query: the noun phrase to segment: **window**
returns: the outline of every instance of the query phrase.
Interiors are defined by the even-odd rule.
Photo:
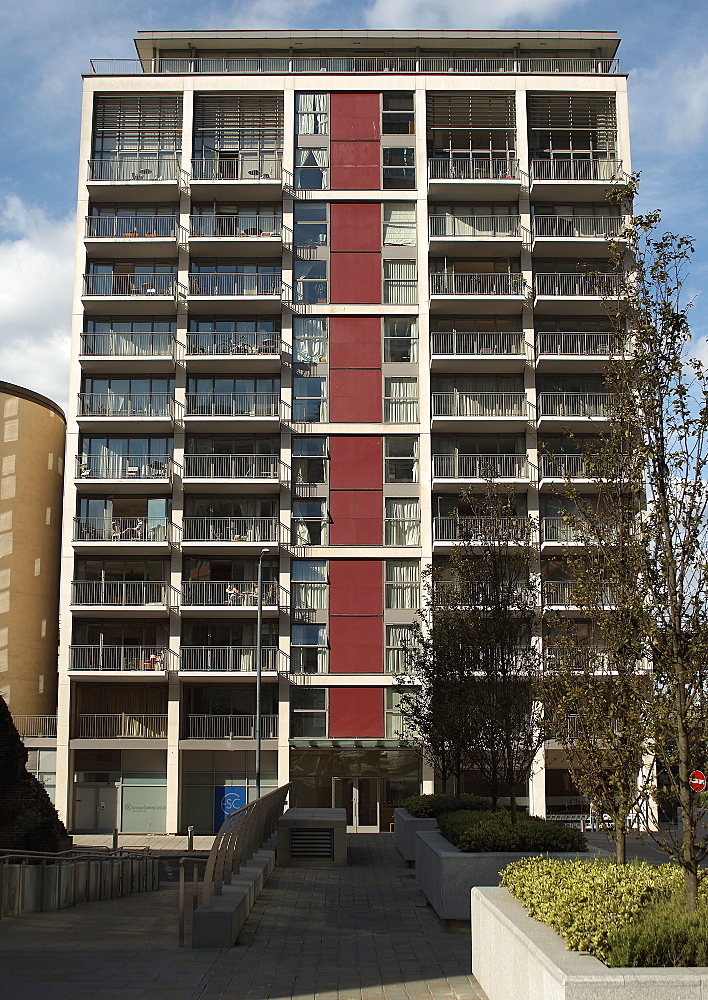
[[[420,504],[418,498],[385,498],[385,544],[390,545],[408,546],[420,545]]]
[[[383,246],[416,246],[416,215],[415,202],[392,202],[384,204]]]
[[[396,739],[405,740],[410,738],[414,735],[411,722],[403,717],[400,707],[401,698],[404,691],[398,689],[386,688],[385,720],[386,724],[385,733],[387,739]]]
[[[292,687],[290,701],[290,738],[315,737],[327,737],[327,688],[299,687]]]
[[[327,647],[326,626],[322,624],[293,624],[291,631],[291,669],[293,673],[317,674],[327,672]]]
[[[328,94],[313,94],[299,93],[295,95],[296,115],[296,135],[317,135],[328,134]]]
[[[295,148],[295,188],[305,190],[312,190],[327,189],[329,185],[328,164],[328,148]]]
[[[414,119],[414,95],[410,93],[383,93],[382,135],[411,135],[415,134]]]
[[[383,260],[384,272],[384,303],[404,305],[415,304],[417,300],[417,263],[413,260]]]
[[[418,381],[416,377],[393,376],[384,378],[384,422],[414,423],[418,421]]]
[[[300,317],[293,317],[293,358],[294,362],[317,363],[323,363],[327,361],[328,349],[328,318]]]
[[[387,317],[384,321],[384,361],[390,363],[406,363],[418,361],[418,349],[417,320],[412,317]]]
[[[420,565],[418,560],[409,559],[393,560],[385,560],[386,579],[385,584],[385,608],[391,610],[418,610],[420,603]]]
[[[405,648],[413,643],[414,635],[410,625],[387,625],[385,636],[385,672],[392,674],[404,674],[406,667]]]
[[[327,260],[303,260],[296,257],[294,261],[294,302],[311,304],[327,302]]]
[[[298,437],[293,439],[292,446],[292,464],[293,484],[297,485],[306,484],[326,483],[327,437]]]
[[[299,202],[294,205],[294,243],[295,247],[310,248],[327,245],[327,202],[303,203]]]
[[[291,541],[293,545],[318,545],[326,543],[325,501],[320,500],[294,501],[292,514]]]
[[[322,610],[328,607],[328,592],[327,561],[318,559],[294,559],[291,566],[291,591],[292,605],[294,609]]]
[[[299,421],[319,422],[326,419],[326,378],[313,376],[296,376],[293,381],[293,411],[292,420]]]
[[[383,147],[383,189],[415,189],[415,150],[411,147]]]
[[[418,483],[418,438],[410,436],[386,436],[385,441],[385,483]]]
[[[95,179],[151,180],[166,179],[169,175],[160,172],[156,161],[164,157],[173,157],[180,151],[182,134],[182,98],[177,96],[129,95],[118,96],[97,95],[94,114],[93,156],[97,159],[127,159],[126,172],[113,174],[99,174]],[[139,158],[144,163],[136,163]]]

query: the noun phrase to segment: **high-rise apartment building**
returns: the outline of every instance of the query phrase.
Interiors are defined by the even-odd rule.
[[[572,539],[558,514],[567,475],[582,483],[581,438],[601,428],[610,329],[602,299],[613,290],[606,241],[624,225],[619,209],[605,199],[630,171],[626,89],[613,32],[473,32],[224,31],[139,33],[136,60],[98,60],[85,80],[80,162],[76,279],[58,729],[57,803],[74,831],[210,831],[255,789],[256,664],[261,647],[263,787],[289,780],[300,805],[346,805],[353,830],[387,830],[396,798],[433,785],[416,751],[401,740],[395,681],[409,627],[421,602],[421,569],[431,562],[443,568],[460,535],[453,513],[462,487],[483,489],[489,472],[516,492],[518,514],[539,517],[539,604],[575,613],[564,553]],[[572,807],[574,794],[560,750],[550,743],[540,755],[527,795],[536,815]],[[593,644],[588,623],[578,619],[579,643]]]

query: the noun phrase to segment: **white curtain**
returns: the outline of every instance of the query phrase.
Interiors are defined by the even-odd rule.
[[[328,354],[328,334],[326,318],[303,317],[295,317],[293,327],[294,361],[311,362],[315,363],[326,359]]]
[[[386,544],[397,545],[420,545],[420,507],[418,498],[386,498]]]
[[[296,610],[305,608],[318,610],[327,608],[327,572],[325,560],[301,560],[293,562],[291,584],[292,605]]]
[[[411,645],[412,635],[410,625],[386,625],[385,673],[402,673],[405,668],[405,647]]]
[[[297,119],[296,130],[298,135],[305,135],[326,134],[328,130],[328,99],[326,94],[302,94],[296,94],[296,115]]]
[[[418,380],[414,377],[386,377],[385,382],[385,414],[384,419],[388,422],[410,423],[418,421]]]
[[[420,567],[417,560],[386,560],[386,608],[394,610],[414,610],[419,607],[420,599],[419,587]]]
[[[384,260],[384,279],[385,302],[389,304],[415,304],[417,300],[417,265],[415,261]]]
[[[384,203],[384,245],[393,245],[414,246],[416,242],[416,224],[415,203],[401,202]]]

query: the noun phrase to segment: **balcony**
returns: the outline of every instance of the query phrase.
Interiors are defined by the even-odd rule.
[[[256,254],[260,256],[280,256],[284,244],[292,244],[292,233],[282,226],[282,216],[278,215],[265,216],[261,214],[242,215],[203,214],[190,216],[189,240],[192,252],[221,254],[226,251],[230,254]]]
[[[189,277],[189,297],[190,308],[198,312],[214,312],[231,313],[235,310],[239,312],[248,312],[279,313],[284,289],[280,273],[266,272],[260,273],[190,272]]]
[[[206,608],[225,611],[232,614],[238,611],[257,609],[258,603],[258,586],[256,581],[195,581],[187,580],[182,582],[182,595],[181,604],[182,612]],[[274,581],[263,582],[261,587],[262,607],[272,613],[277,612],[279,604],[287,605],[287,595]]]
[[[543,517],[540,522],[540,533],[541,543],[547,545],[557,544],[562,546],[582,544],[585,540],[578,528],[572,521],[564,517]]]
[[[153,314],[171,315],[175,309],[176,303],[182,299],[186,289],[179,283],[175,274],[165,273],[131,273],[88,273],[83,275],[83,290],[82,295],[85,310],[93,312],[115,309],[119,304],[121,313],[131,314],[142,313],[147,309]]]
[[[121,424],[133,425],[135,430],[150,427],[152,431],[172,429],[175,413],[174,397],[169,393],[159,392],[155,393],[145,392],[132,393],[106,392],[104,393],[79,393],[78,398],[77,420],[81,426],[88,428],[101,424],[106,420]]]
[[[575,580],[563,580],[555,581],[547,580],[542,582],[542,604],[544,608],[579,609],[575,595]],[[614,596],[611,585],[605,584],[599,599],[602,607],[611,607],[614,602]]]
[[[247,455],[185,454],[183,480],[193,491],[212,492],[220,487],[231,492],[251,492],[257,484],[258,489],[278,490],[281,481],[286,484],[290,478],[290,471],[277,455]]]
[[[457,215],[433,215],[429,215],[429,235],[431,252],[454,253],[464,247],[469,250],[471,246],[479,244],[480,252],[488,252],[518,254],[523,243],[530,244],[530,233],[521,227],[520,216],[509,215],[489,216]]]
[[[127,368],[134,368],[147,363],[152,372],[170,372],[174,371],[175,351],[175,339],[171,332],[137,332],[109,331],[102,333],[81,333],[80,357],[82,362],[82,370],[89,372],[105,370],[105,362],[110,361],[112,366],[118,361]]]
[[[608,360],[612,357],[621,354],[624,348],[624,339],[611,331],[586,333],[564,332],[536,333],[536,365],[539,370],[548,371],[577,371],[578,362],[582,362],[582,372],[601,371]]]
[[[535,307],[545,312],[564,313],[587,313],[594,314],[609,299],[616,299],[624,294],[626,279],[623,275],[612,273],[535,273],[534,284]]]
[[[147,215],[137,214],[133,216],[87,216],[85,220],[85,244],[87,250],[97,252],[109,250],[118,254],[124,254],[128,246],[131,257],[139,258],[174,257],[180,245],[186,245],[187,231],[180,225],[177,217],[165,215]]]
[[[174,154],[158,155],[147,153],[139,156],[116,156],[100,159],[89,159],[88,164],[87,183],[94,199],[127,197],[143,199],[161,197],[176,197],[186,181],[185,174],[181,167],[180,158]],[[159,190],[154,186],[159,183]]]
[[[80,455],[76,457],[75,477],[83,492],[92,489],[96,491],[104,490],[108,485],[122,493],[134,491],[134,483],[139,483],[142,492],[165,492],[171,485],[175,465],[169,455],[140,455],[126,456],[107,453],[98,455]]]
[[[431,370],[436,371],[495,371],[522,371],[527,359],[527,351],[523,332],[452,332],[433,331],[430,335],[431,359]]]
[[[483,424],[490,424],[496,429],[518,429],[528,423],[529,411],[526,394],[522,392],[482,392],[452,391],[452,392],[432,392],[432,424],[439,429],[458,428],[465,431]]]
[[[187,358],[191,368],[197,368],[196,361],[204,360],[204,368],[211,366],[213,359],[218,358],[221,366],[225,360],[233,359],[239,368],[250,358],[257,359],[259,364],[265,359],[272,358],[280,366],[281,338],[278,331],[266,332],[241,332],[232,334],[191,332],[187,334]]]
[[[122,517],[100,516],[98,517],[75,517],[73,523],[73,533],[72,538],[76,550],[102,548],[106,545],[125,547],[134,546],[141,551],[166,551],[179,540],[179,530],[169,519],[158,517]]]
[[[252,429],[264,429],[273,430],[280,422],[282,413],[285,419],[286,407],[281,401],[279,392],[268,393],[248,392],[236,393],[198,392],[186,394],[185,418],[190,429],[213,429],[217,421],[225,421],[242,423]]]
[[[448,310],[453,309],[458,312],[473,313],[486,313],[492,303],[497,312],[515,313],[520,311],[524,301],[526,287],[522,273],[480,273],[430,272],[429,277],[430,310]]]
[[[13,715],[12,719],[19,735],[24,739],[29,738],[37,739],[46,738],[56,738],[57,732],[57,720],[56,715]]]
[[[251,189],[252,194],[262,197],[282,198],[282,156],[280,152],[261,153],[257,151],[231,152],[233,153],[201,159],[192,159],[192,173],[191,184],[193,198],[197,199],[208,192],[209,197],[228,199],[244,195]]]
[[[525,517],[500,517],[487,516],[483,517],[435,517],[433,523],[433,543],[467,543],[471,545],[493,542],[529,542],[532,536],[529,519]],[[436,545],[436,548],[447,548],[446,544]]]
[[[555,393],[541,392],[538,397],[538,425],[552,425],[587,427],[589,422],[603,422],[609,419],[611,415],[613,394],[609,393],[587,393],[559,392]]]
[[[434,593],[436,602],[440,607],[461,608],[483,608],[491,604],[496,607],[500,598],[497,589],[485,581],[462,581],[447,580],[434,582]],[[520,609],[528,604],[528,584],[518,580],[518,583],[508,585],[509,596],[519,601]]]
[[[433,480],[471,481],[484,482],[492,480],[505,480],[509,482],[529,483],[529,464],[526,454],[438,454],[433,456]]]
[[[186,738],[200,740],[225,740],[242,739],[251,740],[255,739],[256,727],[256,717],[251,715],[246,716],[236,715],[188,715],[186,722]],[[278,715],[263,715],[261,719],[261,739],[278,739]]]
[[[84,610],[91,609],[104,613],[110,611],[145,615],[169,611],[170,607],[176,605],[176,593],[167,581],[112,580],[76,580],[71,582],[71,606]]]
[[[428,184],[430,196],[456,198],[491,197],[495,196],[504,201],[516,199],[520,190],[522,175],[518,159],[504,156],[500,157],[478,157],[474,158],[449,156],[428,158]]]
[[[559,453],[555,454],[541,453],[539,457],[539,465],[540,481],[549,480],[554,481],[579,480],[588,482],[593,478],[586,466],[583,454],[569,454]]]
[[[190,543],[199,543],[198,547],[200,551],[228,551],[237,546],[241,550],[249,546],[256,546],[259,551],[264,543],[277,543],[279,539],[279,523],[276,517],[184,517],[182,536],[183,547],[190,546]]]
[[[216,646],[182,646],[180,650],[180,672],[191,673],[256,673],[256,647]],[[261,670],[267,672],[276,672],[281,656],[280,652],[276,646],[262,646],[261,651]]]
[[[109,739],[167,739],[167,715],[120,713],[114,714],[80,714],[73,728],[72,739],[104,740]]]
[[[174,668],[173,653],[165,647],[151,646],[71,645],[70,650],[69,671],[85,674],[110,674],[137,673],[164,676],[165,672]]]
[[[629,178],[623,169],[621,160],[616,158],[595,158],[562,159],[534,158],[530,162],[531,185],[536,197],[552,200],[556,198],[571,200],[602,200],[606,189],[625,185]]]
[[[568,215],[535,215],[532,219],[533,248],[538,251],[546,250],[554,256],[576,257],[586,254],[592,256],[596,254],[610,251],[609,242],[618,240],[625,232],[625,221],[623,217]]]
[[[604,647],[594,646],[579,646],[575,648],[570,648],[566,646],[549,645],[544,648],[543,660],[545,670],[551,671],[562,665],[569,665],[580,671],[591,669],[604,673],[607,669],[607,651]]]

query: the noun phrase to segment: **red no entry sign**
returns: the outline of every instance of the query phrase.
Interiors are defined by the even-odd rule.
[[[701,770],[695,770],[690,774],[689,782],[691,789],[696,792],[700,792],[706,790],[706,776]]]

